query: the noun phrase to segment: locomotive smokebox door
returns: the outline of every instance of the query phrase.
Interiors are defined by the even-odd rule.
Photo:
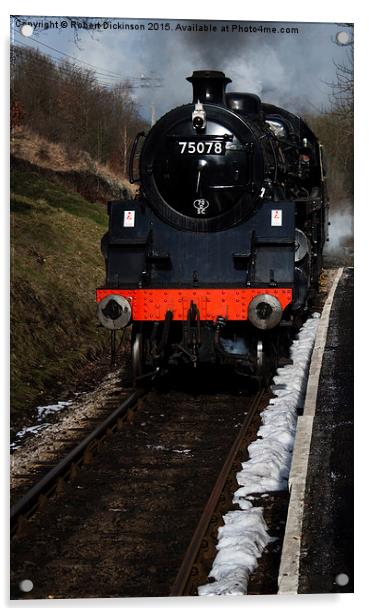
[[[258,138],[258,128],[226,106],[225,87],[230,81],[221,71],[196,71],[187,79],[193,84],[193,103],[174,109],[164,116],[150,131],[143,146],[140,165],[143,193],[159,216],[168,223],[182,230],[210,232],[228,228],[236,224],[248,215],[258,202],[264,180],[264,146]]]

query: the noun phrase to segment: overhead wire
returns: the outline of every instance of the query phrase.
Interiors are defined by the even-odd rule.
[[[82,71],[87,71],[84,66],[80,66],[77,64],[84,64],[92,68],[94,81],[98,86],[104,90],[111,90],[120,85],[119,81],[114,83],[109,80],[121,78],[121,82],[128,86],[129,90],[148,88],[155,88],[162,87],[161,79],[157,77],[124,77],[115,73],[103,72],[99,71],[97,66],[74,57],[32,37],[27,37],[27,40],[20,40],[18,33],[14,33],[14,45],[24,48],[31,49],[42,53],[36,45],[40,44],[61,55],[74,61],[71,65],[76,68]],[[67,68],[59,64],[64,60],[49,53],[45,53],[44,56],[54,61],[56,68],[61,75],[67,77],[71,77],[72,73]],[[55,77],[49,76],[48,79],[56,82],[59,80]],[[45,77],[39,73],[34,73],[35,76],[42,78]]]
[[[108,86],[112,88],[120,84],[118,82],[114,83],[97,78],[96,73],[93,73],[93,76],[96,82],[97,83],[102,86]],[[71,76],[71,72],[66,68],[57,64],[55,64],[56,69],[62,74],[67,76]],[[33,49],[37,50],[38,49],[22,41],[15,41],[15,47],[21,46],[29,49]],[[46,57],[56,61],[60,61],[60,59],[55,57],[50,54],[47,54]],[[131,85],[128,87],[136,87]],[[81,68],[78,65],[77,68]],[[106,77],[109,79],[109,76]],[[71,65],[74,66],[76,65]]]
[[[125,77],[122,75],[102,68],[80,59],[76,58],[76,57],[61,51],[56,48],[45,43],[33,37],[28,37],[28,40],[32,41],[36,44],[39,44],[60,54],[71,59],[80,64],[84,64],[94,69],[95,73],[107,78],[114,79],[120,79],[124,81],[140,81],[143,83],[137,86],[135,85],[132,87],[161,87],[158,85],[154,85],[150,84],[150,81],[159,81],[159,77],[140,76],[142,77]],[[27,45],[24,41],[20,41],[16,32],[15,37],[17,37],[17,43],[25,45],[31,48],[38,49],[32,45]],[[48,54],[51,57],[59,62],[62,60]],[[143,82],[146,82],[151,85],[144,85]]]

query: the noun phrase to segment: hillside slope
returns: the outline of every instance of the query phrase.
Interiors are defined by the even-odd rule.
[[[97,327],[94,297],[95,288],[103,283],[104,277],[104,265],[100,250],[100,240],[107,227],[106,209],[102,203],[90,203],[79,194],[35,172],[12,168],[11,177],[11,391],[12,423],[17,423],[25,413],[30,411],[37,401],[48,399],[54,393],[63,390],[83,366],[106,351],[109,340],[105,330]]]
[[[68,148],[59,143],[52,143],[23,126],[18,126],[12,129],[10,142],[11,164],[12,169],[19,169],[36,171],[39,175],[62,184],[73,191],[79,192],[88,201],[101,201],[106,202],[107,200],[125,198],[132,195],[132,187],[126,179],[113,172],[109,167],[93,160],[87,152],[75,150],[72,143]]]

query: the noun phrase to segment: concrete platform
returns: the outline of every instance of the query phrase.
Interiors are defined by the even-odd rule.
[[[354,575],[353,568],[353,364],[353,268],[345,268],[338,273],[322,314],[312,358],[303,416],[299,418],[289,484],[291,496],[279,575],[279,594],[353,592]]]

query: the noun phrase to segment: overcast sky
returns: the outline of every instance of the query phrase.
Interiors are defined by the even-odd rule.
[[[246,91],[259,94],[264,101],[284,106],[290,110],[299,113],[319,111],[329,107],[330,84],[335,78],[335,64],[346,62],[347,47],[335,44],[337,33],[350,30],[340,24],[326,23],[258,22],[175,20],[105,19],[109,26],[128,25],[145,26],[145,30],[108,29],[78,30],[78,40],[76,40],[77,29],[70,27],[62,28],[63,17],[47,18],[25,16],[21,19],[27,22],[58,23],[58,28],[44,29],[39,23],[30,38],[21,34],[19,25],[13,24],[12,35],[14,42],[37,47],[43,52],[55,58],[63,59],[61,52],[73,56],[86,68],[95,67],[98,79],[105,84],[115,83],[122,79],[133,78],[136,85],[147,83],[140,77],[152,77],[150,83],[161,86],[146,88],[138,87],[134,90],[141,113],[146,119],[150,119],[152,102],[158,117],[174,106],[191,101],[192,88],[185,78],[195,70],[204,69],[223,70],[232,81],[227,90]],[[178,29],[178,23],[182,27],[207,25],[209,32]],[[276,33],[246,31],[260,26],[276,28]],[[298,32],[282,33],[280,28],[297,28]],[[105,18],[92,18],[90,24],[103,23]],[[149,22],[158,24],[158,30],[149,30]],[[84,18],[73,18],[77,22],[82,22]]]

